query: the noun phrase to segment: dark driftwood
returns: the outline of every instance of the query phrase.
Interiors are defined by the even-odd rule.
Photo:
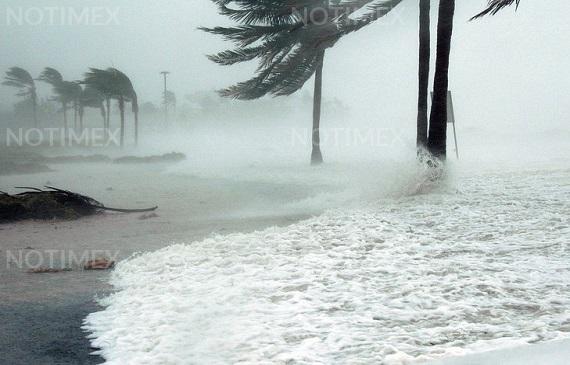
[[[158,207],[142,209],[123,209],[107,207],[93,198],[62,189],[46,186],[44,190],[32,187],[16,187],[19,189],[26,189],[27,191],[14,195],[10,195],[4,192],[0,192],[0,222],[7,222],[28,219],[76,219],[81,217],[95,214],[105,211],[109,211],[125,213],[131,213],[150,212],[156,210]]]

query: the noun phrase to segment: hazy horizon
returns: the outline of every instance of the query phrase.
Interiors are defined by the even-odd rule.
[[[215,90],[250,78],[256,64],[222,67],[209,61],[204,55],[232,48],[232,44],[198,30],[198,26],[212,26],[231,23],[217,14],[215,5],[209,0],[175,0],[159,5],[151,1],[109,0],[92,1],[80,6],[71,1],[47,0],[39,8],[30,0],[6,0],[0,10],[0,29],[5,35],[0,44],[0,72],[16,65],[26,68],[36,77],[45,66],[57,68],[69,80],[80,79],[88,67],[117,67],[131,77],[142,102],[160,103],[162,80],[159,72],[166,69],[172,72],[168,85],[179,97],[199,91]],[[556,129],[568,126],[564,117],[570,113],[567,94],[561,93],[570,83],[570,72],[566,66],[570,31],[565,15],[570,11],[570,3],[552,0],[547,8],[539,1],[526,1],[518,10],[508,9],[495,17],[473,22],[467,20],[485,5],[485,0],[458,2],[452,53],[451,82],[450,87],[454,93],[459,123],[465,126],[503,126],[516,129]],[[339,98],[362,122],[385,125],[401,124],[405,129],[414,127],[415,117],[417,66],[417,8],[415,0],[405,0],[392,14],[360,32],[346,37],[328,52],[325,61],[324,98]],[[109,25],[61,25],[56,15],[52,26],[47,9],[51,6],[57,15],[72,8],[77,12],[87,9],[100,13],[99,23]],[[16,99],[13,88],[0,87],[0,108],[9,110]],[[48,97],[51,89],[42,84],[39,96]],[[312,93],[312,83],[308,82],[302,92]],[[38,25],[26,24],[37,20],[41,13],[44,20]],[[23,14],[24,24],[20,25],[16,22],[18,14]]]

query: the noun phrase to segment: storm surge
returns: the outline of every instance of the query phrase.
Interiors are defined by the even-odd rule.
[[[570,332],[570,251],[567,246],[570,235],[570,209],[566,203],[570,200],[570,169],[553,168],[466,172],[457,175],[452,184],[425,194],[417,193],[379,196],[357,207],[327,210],[324,214],[283,228],[271,228],[255,233],[214,236],[202,241],[175,245],[155,252],[139,255],[119,264],[111,278],[117,292],[101,301],[105,309],[86,318],[84,328],[90,332],[92,344],[110,364],[166,363],[171,364],[284,363],[307,364],[399,364],[568,337]]]

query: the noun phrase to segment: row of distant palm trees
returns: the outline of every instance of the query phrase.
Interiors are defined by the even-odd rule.
[[[85,74],[83,80],[75,81],[66,81],[60,72],[53,68],[48,67],[43,70],[38,78],[34,79],[28,71],[19,67],[12,67],[6,73],[3,85],[14,87],[18,89],[17,95],[31,101],[35,126],[39,126],[37,113],[38,99],[36,81],[44,82],[52,86],[53,96],[51,100],[61,103],[64,128],[66,137],[69,126],[68,119],[68,111],[72,109],[74,117],[74,127],[83,130],[83,116],[86,108],[94,108],[100,110],[103,121],[103,126],[107,131],[110,127],[110,118],[111,100],[117,100],[120,114],[120,144],[124,147],[125,133],[125,103],[131,103],[135,121],[135,144],[138,144],[138,116],[139,108],[137,94],[130,79],[122,72],[114,68],[101,69],[91,68]]]

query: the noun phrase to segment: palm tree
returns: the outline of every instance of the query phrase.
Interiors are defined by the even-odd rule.
[[[51,85],[55,96],[53,100],[60,102],[62,106],[63,117],[64,121],[64,132],[67,136],[68,125],[67,112],[69,103],[73,102],[76,98],[78,90],[77,88],[78,84],[73,82],[64,81],[60,72],[52,68],[46,67],[38,79]]]
[[[115,94],[114,86],[111,74],[105,70],[95,69],[97,68],[91,68],[89,72],[85,73],[83,82],[82,83],[86,85],[90,88],[98,91],[104,98],[106,115],[105,118],[104,127],[108,130],[110,126],[110,122],[111,100],[115,98]]]
[[[103,123],[104,129],[106,126],[106,111],[104,103],[106,98],[96,89],[91,86],[87,86],[83,91],[80,98],[79,109],[79,115],[80,127],[83,131],[83,120],[84,112],[85,108],[95,108],[100,110],[103,119]]]
[[[449,77],[449,70],[451,46],[455,8],[455,0],[440,0],[439,9],[437,44],[436,72],[434,80],[434,93],[430,121],[428,143],[428,149],[433,156],[441,160],[445,160],[447,150],[446,146],[447,132],[447,100]],[[518,7],[520,0],[489,0],[488,7],[473,18],[478,18],[488,14],[495,14],[505,8],[514,4]]]
[[[244,100],[257,99],[269,94],[276,96],[289,96],[300,89],[315,74],[311,163],[315,166],[323,162],[320,147],[320,125],[322,92],[323,66],[326,49],[333,47],[341,37],[358,30],[390,12],[401,0],[338,0],[330,4],[328,0],[293,0],[280,2],[273,0],[212,0],[220,8],[220,13],[241,24],[239,26],[231,27],[199,28],[210,33],[222,36],[237,45],[237,49],[225,51],[208,57],[213,61],[222,65],[229,65],[259,59],[259,66],[254,77],[249,80],[220,91],[221,96]],[[352,17],[362,9],[366,9],[360,16]]]
[[[428,142],[428,149],[432,156],[441,160],[445,160],[447,151],[447,106],[449,75],[449,69],[454,16],[455,12],[455,0],[440,0],[439,8],[437,37],[436,66],[434,80],[434,87],[432,107],[430,116],[430,120]]]
[[[138,144],[138,118],[139,110],[137,94],[129,78],[122,72],[114,68],[109,68],[105,70],[93,68],[90,68],[90,71],[86,73],[83,83],[99,91],[107,100],[116,99],[119,107],[121,124],[120,139],[121,146],[124,146],[125,114],[125,102],[132,102],[132,108],[135,118],[135,143]],[[110,102],[107,102],[107,115],[109,115],[109,108]]]
[[[72,86],[71,84],[69,85],[71,89],[70,90],[72,93],[72,104],[74,112],[74,128],[77,128],[78,124],[79,117],[81,105],[81,99],[83,91],[83,89],[81,85],[77,82],[72,82]],[[82,124],[80,127],[81,131],[83,129]]]
[[[3,85],[10,86],[17,88],[20,91],[15,95],[26,98],[31,102],[33,110],[34,125],[37,129],[38,126],[37,109],[38,100],[37,102],[37,91],[34,79],[29,72],[22,68],[18,67],[13,67],[6,71],[5,79],[2,83]]]
[[[418,153],[421,155],[427,146],[428,136],[428,97],[431,49],[430,44],[431,39],[430,28],[430,0],[419,0],[419,7],[420,12],[419,21],[419,59],[418,76],[419,74],[418,103],[417,130],[417,141]]]

